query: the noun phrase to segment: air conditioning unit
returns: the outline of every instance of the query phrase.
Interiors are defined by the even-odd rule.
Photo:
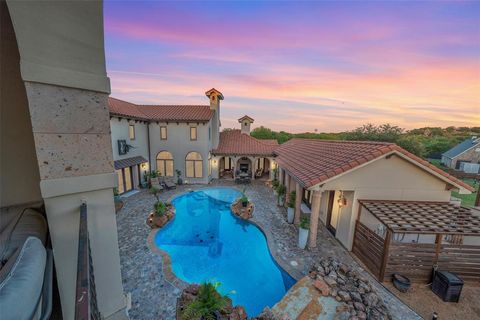
[[[445,302],[457,302],[459,301],[464,282],[459,277],[454,274],[447,271],[435,271],[432,286],[432,291],[438,296]]]

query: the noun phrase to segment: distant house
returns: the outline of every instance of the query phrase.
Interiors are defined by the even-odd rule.
[[[474,135],[473,137],[469,138],[442,154],[442,158],[441,161],[443,165],[450,168],[465,171],[470,171],[467,169],[472,169],[471,166],[465,166],[465,164],[480,164],[480,139]],[[478,166],[473,166],[477,168],[475,172],[478,172]]]

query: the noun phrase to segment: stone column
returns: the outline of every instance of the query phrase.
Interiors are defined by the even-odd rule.
[[[312,204],[310,222],[310,228],[309,237],[308,248],[312,248],[316,247],[317,234],[318,228],[318,223],[320,211],[321,193],[321,191],[314,191],[312,199]]]
[[[282,168],[280,167],[278,167],[279,177],[279,183],[282,184],[283,184],[283,176],[284,172]]]
[[[286,185],[285,199],[284,206],[287,207],[288,205],[289,197],[292,190],[291,189],[291,176],[287,173],[285,173]]]
[[[294,223],[297,227],[299,225],[300,221],[301,212],[302,192],[302,188],[298,182],[296,182],[296,191],[295,189],[296,194],[295,211],[294,219]]]
[[[252,161],[252,170],[251,177],[253,181],[255,178],[256,164],[257,158],[254,157],[253,159],[249,159]]]

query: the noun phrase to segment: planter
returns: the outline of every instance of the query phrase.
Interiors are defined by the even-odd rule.
[[[178,178],[177,181],[177,185],[182,185],[183,183],[183,182],[182,178]]]
[[[117,203],[122,202],[121,197],[120,195],[115,195],[114,198],[114,202]]]
[[[299,228],[299,235],[298,244],[299,248],[304,249],[305,249],[307,243],[309,230],[307,229]]]
[[[294,208],[289,207],[287,210],[287,219],[288,223],[292,224],[294,220]]]
[[[277,202],[278,206],[284,206],[284,204],[285,200],[283,196],[277,198]]]
[[[246,206],[247,208],[248,202],[241,202],[243,208],[244,207],[245,208]]]
[[[411,285],[410,279],[402,275],[398,274],[393,274],[392,279],[394,286],[400,291],[404,293],[407,292]]]

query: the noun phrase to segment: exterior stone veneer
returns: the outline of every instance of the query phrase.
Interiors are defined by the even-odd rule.
[[[37,83],[25,82],[31,117],[32,126],[41,180],[93,175],[113,172],[112,148],[110,139],[109,114],[107,106],[108,94],[72,88],[61,87]]]

